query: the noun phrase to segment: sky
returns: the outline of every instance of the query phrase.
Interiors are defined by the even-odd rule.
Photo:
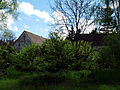
[[[52,6],[53,5],[53,1],[55,0],[18,0],[19,5],[18,10],[19,13],[18,18],[17,20],[14,20],[12,16],[9,16],[7,23],[8,29],[13,31],[15,34],[16,38],[17,38],[21,35],[24,30],[25,30],[38,35],[46,38],[49,38],[49,33],[53,30],[54,30],[50,24],[54,24],[55,22],[53,18],[52,17],[52,16],[60,21],[60,15],[62,15],[63,16],[61,12],[52,12],[51,8],[50,7],[50,2]],[[89,27],[87,31],[92,30],[96,27],[93,25]],[[65,33],[67,33],[66,31]]]
[[[50,24],[53,23],[53,20],[51,16],[52,14],[51,9],[49,3],[49,1],[47,0],[18,0],[19,4],[18,12],[19,12],[18,18],[17,20],[13,20],[13,19],[9,17],[10,20],[8,21],[10,22],[9,27],[12,29],[16,36],[18,38],[23,31],[26,30],[33,33],[43,37],[48,38],[48,35],[51,30],[52,30]]]
[[[50,1],[52,6],[54,4],[52,3],[54,0],[17,0],[19,4],[18,11],[19,13],[17,21],[16,19],[15,21],[11,15],[8,15],[7,24],[8,29],[13,31],[17,39],[20,36],[24,30],[28,31],[43,37],[48,38],[49,36],[49,32],[53,30],[53,28],[49,25],[54,23],[54,21],[52,17],[53,15],[53,17],[58,19],[59,21],[60,17],[56,12],[52,12],[51,7],[50,9],[49,1]],[[92,30],[96,27],[93,25],[89,27],[87,31]],[[62,14],[60,13],[59,13],[60,15]]]

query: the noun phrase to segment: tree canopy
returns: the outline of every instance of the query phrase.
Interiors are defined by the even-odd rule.
[[[3,29],[7,29],[6,23],[6,19],[9,18],[10,15],[14,18],[16,19],[18,14],[17,12],[18,4],[17,0],[0,0],[0,29],[2,30]]]
[[[99,5],[97,7],[97,11],[96,11],[94,20],[96,21],[96,25],[97,25],[99,30],[102,31],[108,32],[113,31],[111,32],[116,31],[118,31],[119,21],[119,8],[118,10],[119,6],[119,0],[98,0],[101,1]]]

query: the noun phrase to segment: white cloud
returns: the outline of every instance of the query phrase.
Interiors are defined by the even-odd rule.
[[[15,27],[11,26],[14,24],[14,20],[12,16],[13,15],[8,14],[10,13],[5,13],[5,11],[1,10],[0,9],[0,28],[4,29],[8,29],[14,31],[18,31],[18,30],[17,26],[13,26]],[[6,18],[2,20],[1,19],[2,19],[2,15],[5,15]]]
[[[42,31],[42,28],[39,29]]]
[[[14,26],[13,31],[17,32],[18,31],[18,27],[16,26]]]
[[[20,3],[19,7],[19,11],[22,12],[27,15],[34,15],[42,19],[44,19],[44,22],[47,22],[45,23],[49,22],[53,23],[53,20],[51,16],[45,11],[41,11],[37,9],[34,9],[33,5],[29,4],[31,3],[25,2],[21,2],[23,3]]]
[[[14,23],[14,19],[13,18],[9,13],[5,13],[5,11],[1,10],[0,11],[0,26],[5,26],[1,28],[5,28],[12,29],[11,25]],[[7,17],[5,18],[1,17],[4,15],[4,17]]]
[[[50,30],[46,28],[47,29],[43,29],[47,32]]]
[[[39,19],[36,19],[37,22],[39,22]]]
[[[67,21],[67,17],[63,16],[65,15],[59,11],[54,11],[56,12],[53,12],[54,21],[56,21],[53,23],[57,23],[61,24]],[[64,20],[64,21],[63,22],[63,20]]]
[[[40,28],[40,31],[43,32],[48,32],[50,30],[47,28]]]
[[[18,18],[19,21],[22,21],[22,18]]]
[[[9,14],[7,18],[7,27],[11,30],[12,30],[12,26],[11,26],[14,22],[14,20],[10,14]]]
[[[64,16],[64,14],[59,11],[55,11],[57,12],[53,12],[53,16],[55,20],[55,24],[58,24],[58,26],[55,26],[54,29],[55,32],[59,33],[60,36],[65,37],[68,35],[68,31],[69,29],[70,31],[71,30],[71,26],[68,26],[68,29],[67,31],[66,25],[65,27],[65,23],[67,23],[67,19],[68,20],[66,16]],[[86,21],[85,19],[81,18],[79,24],[79,28],[81,29],[81,33],[87,33],[87,34],[91,32],[91,31],[95,29],[95,26],[93,22],[92,24],[93,20]],[[75,32],[76,30],[76,26],[75,25],[77,24],[74,24],[73,29],[74,27]],[[88,25],[91,24],[90,26]],[[84,32],[82,31],[85,30]]]
[[[28,15],[32,15],[34,13],[34,9],[32,5],[31,4],[26,2],[22,2],[19,6],[19,10],[24,13]]]
[[[30,27],[26,25],[24,25],[24,28],[29,29]]]

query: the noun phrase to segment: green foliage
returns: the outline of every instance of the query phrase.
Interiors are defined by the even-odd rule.
[[[71,66],[69,67],[73,70],[91,70],[96,68],[94,67],[96,62],[96,56],[94,56],[98,53],[93,50],[95,50],[91,45],[92,43],[87,42],[83,41],[79,41],[79,42],[74,43],[75,51],[75,59]]]
[[[42,54],[45,58],[45,59],[49,64],[47,70],[51,72],[55,72],[63,70],[65,70],[71,62],[74,57],[74,49],[75,51],[74,47],[73,47],[71,42],[67,40],[64,40],[61,38],[55,33],[54,33],[50,35],[50,39],[48,40],[44,43],[43,42],[42,49]]]
[[[15,68],[15,67],[12,66],[6,69],[6,78],[12,79],[16,79],[19,78],[25,74],[25,73],[17,71]]]
[[[0,0],[0,11],[1,11],[0,15],[1,19],[0,20],[2,24],[0,26],[0,30],[8,30],[9,29],[7,25],[7,20],[9,17],[10,16],[11,16],[16,19],[17,19],[18,14],[17,10],[18,8],[18,4],[17,0]]]
[[[15,90],[16,88],[17,83],[18,85],[18,80],[12,79],[2,79],[4,80],[0,80],[0,90]]]
[[[22,84],[22,86],[19,82],[19,80],[15,79],[17,80],[13,79],[7,79],[5,80],[0,80],[0,90],[120,90],[120,87],[119,83],[98,83],[86,82],[76,83],[75,81],[73,82],[66,81],[58,84],[57,85],[53,84],[47,85],[40,85],[38,86],[33,84],[27,85]]]
[[[46,85],[51,84],[57,84],[63,82],[65,79],[65,77],[63,73],[61,72],[53,73],[48,72],[44,73],[38,73],[40,74],[36,73],[32,73],[29,75],[28,75],[21,77],[19,81],[20,85],[37,85],[35,86],[39,85],[37,86],[41,85],[45,85],[48,84]]]
[[[1,1],[0,2],[0,10],[5,10],[6,13],[11,13],[9,14],[15,15],[18,7],[18,3],[17,0],[5,1],[7,0],[3,0]]]
[[[90,76],[89,74],[89,78],[97,82],[105,82],[103,83],[112,82],[119,82],[120,80],[120,70],[102,70],[100,71],[92,72]]]
[[[14,48],[13,47],[8,44],[10,43],[5,44],[7,43],[1,43],[0,48],[0,79],[5,78],[9,77],[8,76],[8,73],[7,72],[10,67],[14,67],[14,62],[13,64],[16,52]]]
[[[79,71],[70,71],[64,72],[65,79],[70,81],[79,83],[80,82],[88,80],[88,77],[91,73],[91,71],[87,70],[83,70]]]
[[[19,53],[16,55],[17,59],[15,63],[16,63],[17,70],[18,69],[24,71],[30,71],[28,72],[37,71],[44,71],[46,66],[47,66],[47,62],[44,61],[44,57],[42,55],[41,49],[40,45],[34,44],[31,45],[33,46],[28,45],[21,50],[20,53]]]
[[[101,12],[101,16],[100,25],[104,27],[105,29],[106,30],[116,28],[116,22],[114,17],[112,16],[113,12],[112,8],[108,7],[106,8],[102,8]]]
[[[1,42],[8,43],[10,43],[8,44],[12,46],[16,38],[13,32],[9,30],[3,30],[5,31],[1,31],[0,34],[0,38]]]
[[[59,72],[55,73],[47,72],[48,73],[44,73],[44,74],[41,78],[41,75],[39,75],[39,80],[43,80],[42,83],[47,84],[58,84],[64,81],[65,81],[65,77],[63,73],[64,72]]]
[[[12,61],[13,62],[14,55],[16,54],[16,52],[13,47],[9,46],[9,44],[7,44],[7,45],[2,43],[0,47],[0,71],[4,70],[5,72],[5,68],[6,69],[13,65]]]
[[[34,85],[32,84],[36,85],[34,84],[38,83],[40,82],[34,79],[39,76],[37,75],[39,74],[32,73],[34,74],[30,73],[32,74],[26,75],[24,76],[19,79],[19,83],[21,86],[24,85]]]
[[[61,83],[65,81],[68,81],[72,83],[73,82],[78,83],[83,82],[88,80],[88,77],[91,73],[92,72],[88,70],[84,70],[82,71],[71,71],[61,72],[53,73],[49,72],[36,74],[37,73],[32,73],[28,75],[26,75],[22,77],[21,77],[19,81],[20,85],[27,85],[25,86],[30,85],[39,85],[37,86],[44,85],[52,85],[52,84],[56,85]]]
[[[100,3],[97,5],[96,10],[97,8],[96,13],[97,14],[94,14],[96,18],[94,19],[99,30],[104,32],[101,33],[105,32],[106,33],[114,31],[118,29],[118,22],[115,12],[117,11],[116,8],[113,8],[112,9],[111,5],[114,7],[115,3],[116,3],[117,6],[117,1],[115,0],[100,0]]]
[[[87,42],[83,41],[79,41],[79,42],[73,44],[68,40],[64,40],[57,35],[56,33],[52,33],[50,36],[50,39],[45,42],[42,46],[41,51],[43,52],[42,54],[44,58],[45,56],[45,61],[49,62],[48,63],[47,71],[53,72],[64,71],[68,69],[73,70],[95,70],[98,66],[97,62],[96,62],[98,54],[97,51],[94,50],[96,49],[91,46],[92,43]]]
[[[101,86],[97,89],[100,90],[117,90],[117,88],[103,84],[104,85],[99,85]]]
[[[28,45],[27,47],[27,45],[18,53],[15,52],[13,48],[11,48],[6,45],[1,45],[0,48],[0,65],[1,63],[0,69],[2,73],[0,73],[0,76],[6,78],[13,78],[15,79],[20,78],[19,82],[21,86],[24,85],[33,85],[38,87],[40,85],[50,84],[54,84],[56,85],[64,81],[68,81],[71,83],[75,82],[74,85],[77,84],[77,86],[80,82],[89,81],[95,81],[101,82],[110,81],[114,81],[116,82],[120,80],[119,70],[118,72],[111,71],[114,70],[118,70],[120,65],[119,59],[120,57],[119,53],[120,49],[120,45],[119,38],[117,34],[108,34],[105,38],[105,46],[99,49],[95,48],[93,48],[89,42],[81,41],[78,42],[73,44],[69,41],[68,40],[64,40],[57,35],[56,33],[52,33],[49,39],[41,46],[37,44],[32,44],[32,46]],[[30,74],[25,74],[26,72]]]
[[[99,52],[100,52],[99,58],[100,57],[98,60],[99,66],[101,69],[107,68],[112,69],[119,69],[120,67],[120,52],[119,54],[120,50],[120,43],[118,34],[112,33],[114,34],[109,34],[105,37],[104,41],[105,39],[105,43],[106,47],[105,45]]]

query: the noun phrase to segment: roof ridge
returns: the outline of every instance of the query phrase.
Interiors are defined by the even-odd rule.
[[[36,36],[46,39],[48,38],[43,37],[38,35],[25,30],[24,31],[24,32],[29,33]]]
[[[33,43],[39,43],[41,45],[43,42],[44,41],[48,39],[41,36],[35,34],[28,31],[23,31],[26,33]]]

